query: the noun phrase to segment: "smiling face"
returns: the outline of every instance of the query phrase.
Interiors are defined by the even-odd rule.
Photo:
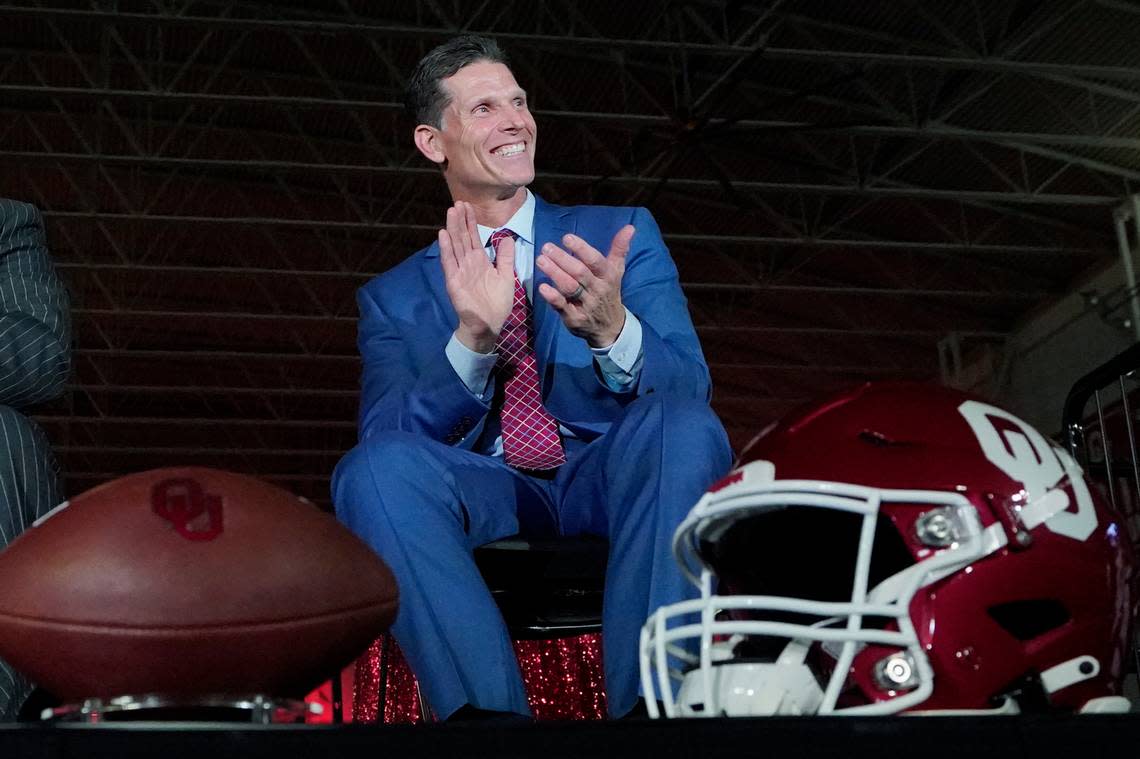
[[[451,99],[443,112],[441,128],[421,124],[416,130],[416,144],[424,155],[436,163],[445,164],[444,174],[453,199],[482,204],[522,197],[522,189],[535,179],[534,160],[536,125],[527,105],[525,94],[505,64],[478,61],[464,67],[440,83]]]

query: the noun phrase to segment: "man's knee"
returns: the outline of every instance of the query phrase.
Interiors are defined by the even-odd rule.
[[[397,431],[377,433],[361,442],[347,453],[336,466],[332,480],[333,500],[338,518],[350,525],[362,508],[372,516],[377,509],[405,504],[407,499],[377,497],[402,492],[433,476],[433,458],[430,450],[437,444],[423,436]]]
[[[707,403],[699,400],[660,393],[651,393],[631,403],[621,424],[623,428],[628,426],[633,429],[655,428],[660,430],[660,439],[672,449],[710,460],[721,468],[727,468],[731,457],[728,440],[723,425]]]

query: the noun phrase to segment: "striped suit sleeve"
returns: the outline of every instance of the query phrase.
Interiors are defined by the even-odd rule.
[[[29,419],[13,409],[0,405],[0,552],[37,518],[42,516],[62,500],[62,490],[57,463],[43,430]],[[0,659],[0,723],[14,720],[31,687],[30,681]]]
[[[70,323],[68,294],[56,273],[48,255],[42,222],[36,209],[28,204],[0,198],[0,404],[20,408],[53,398],[61,394],[70,369]]]
[[[69,298],[49,259],[41,217],[32,205],[0,198],[0,551],[34,520],[56,505],[62,499],[58,466],[43,430],[16,410],[60,395],[70,370],[70,337]],[[27,679],[0,660],[0,722],[14,719],[31,686]]]

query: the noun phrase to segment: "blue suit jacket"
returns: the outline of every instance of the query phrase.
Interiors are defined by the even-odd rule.
[[[644,361],[639,381],[632,390],[617,394],[600,381],[587,342],[569,333],[557,313],[537,294],[539,284],[550,281],[536,266],[534,291],[535,348],[544,404],[551,414],[579,437],[588,441],[603,433],[632,399],[653,391],[706,400],[711,396],[709,374],[679,285],[677,272],[650,212],[643,208],[589,206],[567,207],[551,205],[535,197],[535,252],[548,241],[560,245],[563,234],[574,233],[605,253],[618,229],[629,222],[636,228],[622,284],[622,302],[642,322]],[[362,440],[383,429],[412,432],[471,449],[481,434],[491,405],[473,396],[452,369],[443,350],[459,322],[445,289],[437,242],[367,283],[358,293],[360,350],[363,362],[360,432]]]

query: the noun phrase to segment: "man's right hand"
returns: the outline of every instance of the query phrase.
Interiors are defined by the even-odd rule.
[[[459,320],[455,335],[467,348],[480,353],[489,353],[493,351],[503,324],[512,309],[514,294],[514,241],[508,237],[500,242],[494,265],[490,262],[477,230],[474,208],[468,203],[459,201],[447,211],[445,228],[440,230],[438,236],[446,288]]]

